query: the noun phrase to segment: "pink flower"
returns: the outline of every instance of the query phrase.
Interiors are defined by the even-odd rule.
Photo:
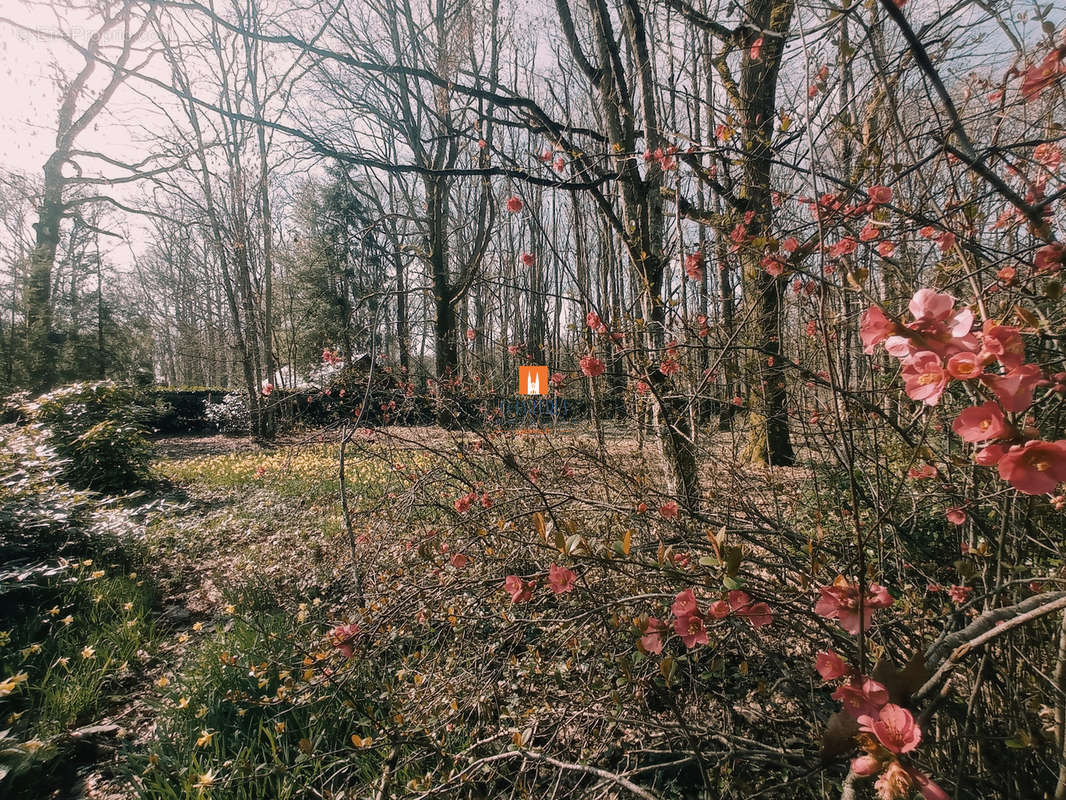
[[[598,314],[594,311],[589,311],[586,315],[586,326],[594,330],[598,329],[603,324]]]
[[[716,619],[722,619],[728,616],[731,611],[729,604],[723,600],[717,600],[709,606],[708,613]]]
[[[994,357],[1008,370],[1015,369],[1023,365],[1025,354],[1025,346],[1018,329],[1014,327],[995,325],[988,326],[986,322],[986,327],[982,335],[982,346],[980,356],[984,360],[990,360]]]
[[[904,363],[902,374],[904,380],[906,393],[911,399],[924,401],[925,404],[932,406],[937,404],[947,384],[949,375],[944,369],[942,360],[936,353],[926,350],[912,354]]]
[[[994,402],[989,401],[979,406],[973,406],[963,410],[953,423],[952,427],[956,434],[966,442],[976,442],[992,440],[1004,437],[1009,430],[1001,408]]]
[[[972,353],[964,351],[953,355],[948,359],[947,368],[948,374],[959,380],[968,380],[976,378],[982,374],[983,368],[980,361],[976,355]]]
[[[527,267],[532,267],[535,263],[535,257],[532,253],[528,252],[522,252],[521,256],[521,260],[523,264]]]
[[[267,381],[262,387],[262,393],[265,397],[271,395],[275,387],[273,383]]]
[[[844,711],[853,717],[876,714],[890,699],[888,691],[881,683],[865,677],[860,684],[856,678],[848,683],[842,684],[831,696],[842,703]]]
[[[851,770],[856,774],[862,777],[869,777],[879,773],[882,769],[882,764],[878,759],[871,755],[865,755],[853,759],[851,763]]]
[[[330,643],[342,653],[346,658],[350,658],[354,655],[353,641],[360,632],[358,626],[354,624],[348,624],[346,625],[339,625],[332,629],[329,635]]]
[[[750,596],[745,592],[739,590],[729,591],[728,602],[731,610],[741,616],[745,617],[753,627],[757,629],[771,623],[773,619],[771,608],[764,602],[753,602]]]
[[[789,236],[781,242],[781,248],[787,252],[791,253],[796,251],[799,247],[799,243],[796,238]]]
[[[678,516],[679,506],[675,501],[668,501],[659,507],[659,514],[664,518],[669,519],[673,519]]]
[[[1054,84],[1065,73],[1061,62],[1066,56],[1066,47],[1060,47],[1050,52],[1039,65],[1032,67],[1025,73],[1020,89],[1023,98],[1027,100],[1035,99],[1047,88]]]
[[[842,576],[838,576],[832,585],[820,588],[820,597],[814,609],[817,614],[829,619],[838,619],[843,629],[854,636],[859,633],[858,586],[850,583]],[[867,587],[863,608],[863,629],[869,629],[874,610],[891,606],[894,601],[883,586],[871,582]]]
[[[998,461],[998,469],[1001,478],[1009,482],[1014,488],[1023,493],[1033,495],[1044,494],[1053,491],[1058,484],[1066,480],[1066,440],[1051,442],[1039,440],[1031,440],[1023,446],[1017,445],[1010,448]]]
[[[1025,364],[1010,371],[1004,375],[984,375],[981,380],[993,391],[1003,409],[1008,412],[1015,413],[1023,411],[1031,405],[1036,386],[1047,383],[1039,367],[1033,364]]]
[[[771,277],[780,277],[784,272],[787,263],[782,256],[775,254],[768,254],[761,259],[760,264]]]
[[[952,601],[957,605],[962,605],[966,603],[973,591],[972,587],[968,587],[963,585],[952,585],[948,590],[948,594]]]
[[[881,185],[876,185],[868,188],[867,192],[871,203],[878,205],[883,205],[891,202],[892,196],[892,189]]]
[[[677,361],[671,358],[666,358],[659,364],[659,370],[663,375],[668,376],[675,374],[679,371],[680,367]]]
[[[699,615],[698,603],[693,589],[686,589],[676,595],[671,608],[671,612],[676,617]]]
[[[704,264],[704,255],[700,250],[686,256],[684,263],[685,272],[692,281],[702,281]]]
[[[473,328],[468,328],[466,332],[466,337],[468,341],[474,341],[476,337],[476,332]]]
[[[586,355],[581,358],[579,363],[581,370],[586,377],[594,378],[604,373],[606,368],[605,362],[591,355]]]
[[[908,308],[917,322],[946,322],[953,313],[955,298],[947,293],[938,293],[934,290],[924,288],[917,291],[910,301]]]
[[[1054,142],[1044,142],[1034,148],[1033,156],[1036,161],[1048,169],[1053,171],[1057,169],[1061,162],[1062,156],[1060,149]]]
[[[946,510],[945,516],[948,521],[957,526],[965,523],[967,519],[967,514],[961,508],[953,507]]]
[[[512,195],[506,202],[506,208],[509,212],[514,213],[520,212],[524,206],[523,201],[516,196]]]
[[[860,241],[864,242],[868,242],[878,238],[879,236],[879,230],[877,226],[870,222],[868,222],[861,230],[859,236]]]
[[[527,582],[515,575],[509,575],[505,578],[504,589],[510,595],[513,603],[524,603],[530,601],[532,597],[532,590],[536,585],[532,582]]]
[[[457,569],[465,568],[469,562],[469,558],[465,555],[461,553],[456,553],[450,558],[450,565]]]
[[[1034,267],[1037,272],[1042,272],[1047,271],[1056,272],[1061,268],[1066,257],[1066,245],[1058,242],[1053,242],[1042,247],[1037,250],[1034,261]]]
[[[984,447],[976,452],[974,456],[975,463],[984,466],[991,466],[997,464],[1002,458],[1006,452],[1006,446],[998,444],[992,444]]]
[[[857,242],[851,237],[845,237],[845,238],[829,247],[827,253],[832,258],[838,258],[844,255],[850,254],[855,252],[857,248]]]
[[[761,49],[764,42],[764,37],[760,35],[753,43],[750,48],[749,53],[750,59],[754,61],[759,59],[761,54]]]
[[[912,768],[906,768],[908,773],[918,787],[924,799],[925,800],[950,800],[950,795],[945,791],[928,776],[921,772]]]
[[[896,704],[886,703],[879,711],[876,717],[872,715],[863,715],[857,718],[862,731],[873,734],[883,746],[891,752],[898,754],[906,753],[916,748],[921,739],[921,731],[910,712]]]
[[[825,683],[841,677],[846,674],[847,670],[846,664],[842,658],[830,648],[830,649],[824,652],[818,652],[816,655],[815,667]]]
[[[689,615],[691,616],[679,617],[675,620],[675,631],[680,635],[685,646],[690,649],[699,644],[708,644],[709,640],[703,619],[697,615]]]
[[[659,619],[651,617],[643,635],[640,640],[640,646],[645,652],[657,654],[661,653],[663,648],[663,635],[668,630],[666,625]]]
[[[888,318],[879,307],[871,305],[862,315],[860,325],[860,336],[864,346],[864,352],[872,355],[876,346],[895,333],[898,326],[896,322]]]
[[[466,512],[477,498],[476,493],[472,492],[461,497],[454,502],[454,507],[457,512],[461,514],[466,513]]]
[[[574,588],[575,584],[576,576],[570,569],[552,564],[549,569],[549,583],[554,594],[563,594],[571,592]]]
[[[896,244],[894,242],[887,240],[883,240],[877,244],[876,249],[879,255],[884,258],[889,258],[894,252],[896,248]]]
[[[944,232],[937,239],[940,251],[945,254],[955,247],[956,241],[956,237],[954,233],[948,232]]]
[[[550,377],[550,382],[557,387],[562,385],[565,379],[564,375],[559,372],[554,372]]]

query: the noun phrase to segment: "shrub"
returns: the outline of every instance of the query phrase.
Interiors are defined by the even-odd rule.
[[[72,384],[20,404],[25,419],[40,426],[46,433],[46,442],[64,462],[61,479],[73,487],[104,492],[120,492],[143,487],[148,483],[151,448],[145,437],[141,419],[144,413],[133,390],[105,380],[105,382]]]
[[[243,394],[230,392],[224,395],[219,403],[207,402],[205,406],[204,415],[207,421],[221,433],[232,435],[247,434],[251,429],[251,418],[247,400]]]

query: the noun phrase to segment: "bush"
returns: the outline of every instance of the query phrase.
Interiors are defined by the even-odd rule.
[[[73,487],[111,493],[122,492],[143,487],[149,482],[150,446],[144,435],[145,430],[141,421],[146,411],[138,402],[135,392],[131,389],[107,382],[72,384],[20,404],[24,419],[41,427],[46,433],[46,442],[64,462],[61,479]]]
[[[205,406],[204,415],[206,420],[220,432],[229,435],[237,435],[250,433],[251,427],[251,418],[247,400],[242,393],[226,393],[219,403],[207,402]]]

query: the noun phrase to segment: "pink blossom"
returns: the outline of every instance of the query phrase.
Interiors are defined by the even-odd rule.
[[[680,367],[679,363],[674,359],[670,358],[666,358],[659,364],[659,371],[664,375],[669,376],[675,374],[679,371]]]
[[[723,600],[717,600],[709,606],[708,613],[716,619],[722,619],[728,616],[731,611],[729,604]]]
[[[859,634],[859,623],[858,602],[859,594],[857,586],[848,582],[843,576],[838,576],[832,585],[819,588],[820,596],[814,607],[815,612],[828,619],[838,619],[843,629],[853,635]],[[890,607],[894,601],[885,588],[872,582],[867,587],[863,607],[863,628],[868,629],[875,609]]]
[[[871,203],[878,205],[883,205],[892,201],[892,190],[886,186],[878,185],[868,187],[867,192]]]
[[[1025,494],[1035,495],[1049,493],[1060,483],[1066,480],[1066,440],[1051,442],[1039,440],[1032,440],[1023,445],[1014,445],[998,460],[998,469],[1001,478],[1007,481],[1016,489]]]
[[[468,341],[474,341],[476,337],[476,332],[473,328],[468,328],[466,332],[466,337]]]
[[[457,499],[454,503],[454,507],[457,512],[461,514],[466,513],[466,512],[477,498],[476,493],[472,492]]]
[[[549,583],[554,594],[563,594],[571,592],[574,589],[576,577],[574,572],[567,568],[552,564],[549,569]]]
[[[764,41],[764,37],[760,35],[753,43],[750,48],[749,53],[750,59],[754,61],[759,59]]]
[[[946,322],[951,316],[954,308],[955,298],[947,293],[938,293],[934,290],[924,288],[918,290],[910,301],[908,307],[915,320],[919,322]]]
[[[896,244],[894,242],[887,240],[883,240],[877,244],[876,250],[882,258],[889,258],[894,252],[896,248]]]
[[[659,514],[666,519],[672,519],[678,517],[679,505],[674,501],[669,501],[660,506],[659,510]]]
[[[907,395],[912,399],[921,401],[930,406],[936,405],[947,385],[949,374],[945,371],[941,357],[934,352],[926,350],[914,353],[904,362],[902,374]]]
[[[764,602],[753,602],[750,596],[745,592],[739,590],[729,591],[728,602],[732,611],[746,618],[753,627],[757,629],[771,623],[773,619],[769,605]]]
[[[690,279],[694,281],[699,281],[703,279],[704,255],[700,250],[686,256],[684,263],[685,272]]]
[[[983,368],[978,358],[975,354],[963,351],[953,355],[948,359],[947,366],[948,373],[953,377],[959,380],[968,380],[976,378],[982,374]]]
[[[791,253],[796,251],[799,246],[798,240],[794,237],[789,236],[781,242],[781,248],[787,252]]]
[[[523,201],[515,195],[510,196],[506,202],[506,208],[509,212],[514,213],[520,212],[524,206]]]
[[[963,585],[952,585],[948,590],[948,594],[952,601],[957,605],[962,605],[966,603],[973,591],[972,587],[968,587]]]
[[[864,346],[864,352],[871,355],[878,344],[884,341],[895,332],[898,326],[896,322],[888,318],[878,306],[871,305],[863,314],[860,323],[860,336]]]
[[[1025,364],[1010,371],[1004,375],[983,375],[982,380],[993,391],[1003,409],[1008,412],[1015,413],[1023,411],[1031,405],[1036,386],[1047,383],[1039,367],[1033,364]]]
[[[857,717],[861,730],[874,735],[883,746],[891,752],[898,754],[906,753],[916,748],[921,739],[921,731],[910,712],[896,704],[888,703],[881,707],[876,716],[867,714]]]
[[[464,568],[469,562],[469,558],[465,555],[461,553],[456,553],[450,558],[450,565],[457,569]]]
[[[957,526],[965,523],[967,519],[967,514],[961,508],[953,507],[946,510],[945,516],[949,522]]]
[[[515,575],[508,575],[505,579],[504,587],[505,591],[509,594],[513,603],[524,603],[530,601],[532,597],[532,591],[535,586],[534,582],[527,582]]]
[[[846,662],[831,648],[824,652],[818,652],[816,655],[815,667],[825,683],[841,677],[846,674],[847,670]]]
[[[1034,267],[1037,272],[1046,272],[1044,271],[1056,272],[1061,268],[1066,257],[1066,245],[1059,242],[1053,242],[1038,249],[1035,255],[1034,263]]]
[[[591,355],[586,355],[581,358],[579,363],[582,373],[588,377],[594,378],[605,373],[606,366],[603,361]]]
[[[663,648],[663,635],[668,630],[665,624],[657,618],[651,617],[640,641],[640,646],[645,652],[657,654],[661,653]]]
[[[354,655],[353,641],[360,632],[358,626],[354,624],[348,624],[346,625],[339,625],[332,629],[329,635],[330,643],[342,653],[346,658],[350,658]]]
[[[535,263],[535,257],[533,253],[527,252],[522,252],[521,256],[521,260],[523,264],[527,267],[532,267]]]
[[[688,615],[690,616],[678,617],[675,621],[675,631],[680,635],[685,646],[690,649],[699,644],[708,644],[709,640],[705,625],[702,617],[695,615]]]
[[[950,800],[950,795],[945,791],[928,776],[922,772],[912,768],[906,768],[908,773],[918,787],[924,799],[925,800]]]
[[[1020,89],[1023,98],[1027,100],[1035,99],[1047,88],[1054,84],[1065,73],[1062,62],[1066,55],[1066,47],[1061,47],[1050,51],[1041,63],[1031,68],[1025,73]]]
[[[857,248],[857,242],[851,237],[845,237],[845,238],[829,247],[827,253],[832,258],[838,258],[844,255],[850,254],[855,252]]]
[[[586,315],[586,325],[590,328],[594,330],[598,329],[603,324],[601,319],[595,311],[589,311]]]
[[[262,393],[265,397],[271,395],[275,387],[273,383],[267,381],[262,387]]]
[[[853,717],[876,714],[890,700],[888,691],[882,684],[869,678],[865,678],[860,682],[856,679],[842,685],[835,690],[831,696],[842,703],[844,711]]]
[[[879,773],[882,769],[882,764],[878,759],[871,755],[863,755],[852,760],[851,765],[851,770],[857,775],[864,777],[869,777]]]
[[[868,242],[878,238],[879,236],[879,228],[869,221],[861,230],[859,236],[860,241],[864,242]]]
[[[1034,148],[1033,155],[1036,161],[1048,169],[1053,171],[1057,169],[1061,162],[1062,158],[1061,152],[1058,146],[1053,142],[1044,142]]]
[[[973,406],[963,410],[953,423],[952,427],[956,434],[966,442],[977,442],[997,439],[1007,435],[1008,427],[1001,408],[995,403],[990,401],[978,406]]]
[[[1002,458],[1006,452],[1006,446],[998,444],[990,444],[977,451],[974,456],[975,463],[984,466],[991,466],[997,464]]]
[[[1025,346],[1018,329],[1014,327],[997,325],[989,325],[987,323],[982,335],[982,346],[980,356],[983,360],[997,359],[1007,370],[1015,369],[1023,365],[1025,354]]]
[[[699,613],[697,600],[693,589],[686,589],[676,595],[675,599],[672,604],[671,611],[675,617],[695,615]]]

